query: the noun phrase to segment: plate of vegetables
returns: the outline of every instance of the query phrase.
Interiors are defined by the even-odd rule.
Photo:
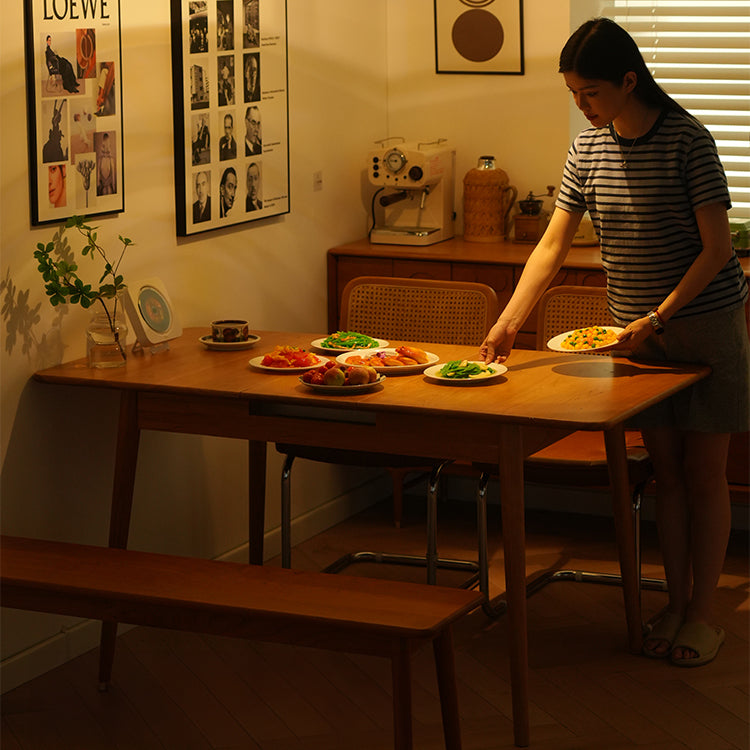
[[[495,363],[487,364],[481,361],[463,360],[453,360],[446,363],[433,365],[425,370],[424,375],[429,381],[451,385],[472,385],[485,384],[496,381],[509,369],[504,365]]]
[[[252,359],[248,362],[252,368],[268,372],[281,372],[286,373],[299,372],[325,364],[326,360],[302,348],[294,346],[276,346],[273,351]]]
[[[315,350],[325,354],[339,354],[346,351],[362,349],[371,349],[387,347],[390,343],[382,339],[374,338],[362,333],[351,331],[338,331],[328,336],[311,341],[311,346]]]
[[[620,327],[610,326],[589,326],[562,333],[552,338],[547,342],[547,346],[550,350],[567,353],[576,353],[608,350],[618,343],[617,337],[624,329]]]

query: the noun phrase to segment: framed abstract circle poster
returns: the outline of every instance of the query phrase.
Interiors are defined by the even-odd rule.
[[[73,215],[94,215],[124,211],[121,45],[119,0],[90,0],[86,2],[53,2],[49,0],[24,0],[31,219],[34,225],[63,221]]]
[[[185,236],[282,214],[290,211],[289,182],[287,40],[286,0],[171,0],[176,220],[177,235]]]
[[[524,75],[523,0],[434,0],[436,73],[447,73]]]

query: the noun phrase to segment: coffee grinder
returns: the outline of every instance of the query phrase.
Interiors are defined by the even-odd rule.
[[[373,198],[373,228],[370,233],[370,242],[378,244],[428,245],[454,237],[454,192],[455,150],[450,148],[444,139],[428,142],[406,143],[403,138],[398,145],[386,146],[386,140],[376,142],[379,147],[368,154],[368,175],[370,182],[380,188]],[[376,203],[382,209],[380,221],[376,216]]]
[[[540,199],[540,195],[535,195],[530,191],[525,199],[518,201],[519,212],[514,218],[514,238],[516,242],[536,243],[541,237],[545,230],[550,218],[549,212],[543,210],[543,200]],[[547,185],[546,198],[554,195],[555,186]]]

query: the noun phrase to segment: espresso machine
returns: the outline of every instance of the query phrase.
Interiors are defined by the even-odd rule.
[[[429,245],[454,237],[454,194],[455,150],[450,148],[444,139],[430,142],[406,142],[402,139],[395,145],[386,145],[391,139],[376,142],[378,148],[368,153],[368,174],[370,182],[380,188],[373,198],[373,228],[370,233],[370,242],[380,244]]]

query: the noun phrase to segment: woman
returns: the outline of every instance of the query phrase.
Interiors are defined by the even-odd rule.
[[[729,192],[713,139],[705,129],[654,82],[633,39],[613,21],[604,18],[587,21],[570,38],[561,52],[559,69],[578,106],[593,126],[578,135],[568,154],[558,200],[547,230],[528,261],[515,292],[481,347],[486,362],[506,360],[518,330],[564,261],[584,210],[589,211],[599,237],[612,317],[624,330],[616,347],[642,358],[709,364],[713,373],[692,388],[645,412],[637,422],[654,465],[657,493],[657,521],[669,591],[668,608],[644,641],[645,656],[667,658],[679,666],[696,666],[712,661],[724,640],[724,631],[711,623],[713,596],[723,565],[731,523],[726,467],[730,433],[749,429],[750,349],[743,310],[749,290],[732,245],[728,225]]]
[[[71,93],[79,93],[79,85],[72,64],[65,58],[55,53],[51,46],[51,36],[47,34],[46,38],[45,61],[50,75],[57,74],[61,76],[62,85],[65,90]]]
[[[66,186],[66,166],[62,164],[48,167],[48,194],[50,205],[56,208],[64,207],[67,205]]]

